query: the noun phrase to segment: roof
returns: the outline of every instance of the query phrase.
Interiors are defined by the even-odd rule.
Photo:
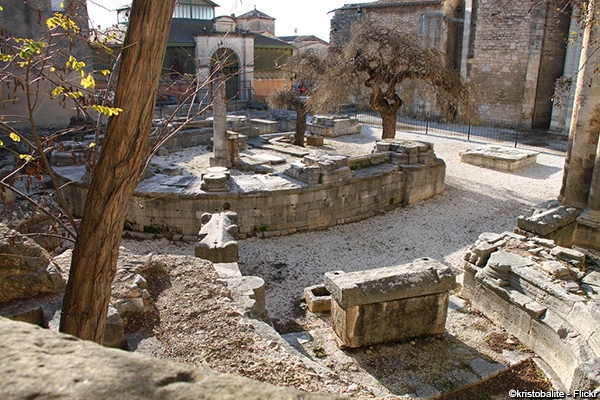
[[[414,0],[380,0],[370,3],[365,3],[347,4],[337,9],[367,8],[380,8],[389,7],[410,6],[433,5],[438,5],[442,4],[442,0],[420,0],[422,1]]]
[[[279,39],[288,43],[293,43],[314,42],[319,42],[324,44],[328,44],[327,42],[313,35],[297,35],[293,36],[285,36],[279,37]]]
[[[276,38],[272,38],[267,36],[256,33],[252,33],[254,37],[254,47],[263,47],[267,46],[272,47],[284,47],[294,48],[284,41]]]
[[[241,19],[249,19],[253,18],[262,19],[275,20],[275,18],[271,17],[268,15],[260,11],[255,8],[254,10],[248,12],[241,15],[236,18]]]
[[[196,44],[194,37],[203,34],[211,33],[213,29],[213,23],[211,20],[183,19],[178,18],[172,20],[169,36],[169,43],[181,43],[179,44],[187,43]]]

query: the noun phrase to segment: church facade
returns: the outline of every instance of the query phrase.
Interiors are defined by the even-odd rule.
[[[524,130],[545,129],[566,134],[570,122],[569,85],[577,71],[579,56],[577,41],[578,36],[570,33],[579,31],[580,10],[572,9],[564,0],[513,1],[509,0],[380,0],[370,3],[349,4],[337,9],[331,23],[331,44],[339,44],[348,38],[353,22],[363,19],[386,20],[410,25],[446,54],[447,63],[460,70],[463,77],[480,85],[481,91],[478,101],[480,117],[485,120],[500,121],[506,126],[520,127]],[[562,96],[556,96],[555,89],[557,81],[563,91]],[[558,108],[559,97],[562,104]]]

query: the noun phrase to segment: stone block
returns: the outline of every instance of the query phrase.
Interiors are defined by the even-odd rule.
[[[103,345],[107,347],[117,348],[125,350],[129,350],[125,334],[123,325],[122,320],[117,310],[113,307],[109,307],[104,332]]]
[[[331,309],[331,295],[327,289],[323,284],[308,287],[304,289],[304,298],[310,312],[317,313],[329,312]]]
[[[238,261],[238,235],[237,214],[233,212],[224,212],[216,214],[206,213],[202,215],[202,226],[198,236],[198,241],[195,248],[195,256],[201,258],[209,260],[215,263],[229,263]]]
[[[545,239],[554,241],[556,245],[567,247],[571,247],[575,239],[575,233],[577,225],[576,221],[578,213],[577,209],[560,206],[533,215],[527,218],[520,216],[517,221],[517,227],[514,231],[524,234],[528,236],[535,235]]]
[[[463,162],[492,169],[512,172],[525,167],[536,163],[538,153],[533,151],[529,151],[513,148],[494,145],[484,145],[473,149],[469,149],[461,154],[461,162]]]
[[[310,146],[323,146],[324,142],[324,138],[320,136],[306,136],[306,144]]]
[[[28,324],[0,318],[0,334],[3,344],[0,348],[0,399],[29,399],[42,397],[65,400],[86,399],[201,399],[211,400],[234,399],[314,399],[331,400],[340,399],[339,395],[303,392],[290,388],[280,387],[234,375],[228,375],[139,354],[106,348],[90,341],[86,341]]]
[[[425,258],[407,264],[370,270],[347,273],[341,271],[326,273],[324,278],[325,286],[332,296],[331,308],[333,329],[340,340],[342,346],[354,348],[380,343],[405,340],[419,336],[440,334],[444,331],[448,305],[448,291],[455,286],[455,278],[450,269],[437,261]]]

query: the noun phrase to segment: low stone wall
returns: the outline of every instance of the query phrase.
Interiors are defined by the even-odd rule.
[[[551,367],[567,390],[590,390],[600,386],[600,377],[596,376],[596,382],[580,375],[588,370],[581,365],[594,364],[597,372],[600,367],[600,292],[600,272],[586,270],[584,264],[584,254],[574,250],[558,246],[552,240],[528,237],[508,232],[499,235],[491,233],[482,234],[465,257],[463,296],[471,300],[474,307],[503,327],[539,356]],[[588,381],[589,387],[577,387],[576,382]]]
[[[387,209],[416,202],[444,192],[445,182],[445,164],[443,160],[435,158],[430,144],[424,144],[413,148],[428,156],[415,157],[411,165],[398,164],[399,153],[395,152],[373,155],[371,161],[360,158],[363,165],[371,165],[350,171],[347,166],[339,176],[327,175],[327,165],[317,173],[316,180],[309,183],[284,175],[245,175],[231,176],[231,190],[227,192],[209,192],[202,190],[200,177],[189,175],[168,177],[157,174],[141,182],[133,196],[128,211],[127,226],[137,231],[172,234],[195,235],[199,232],[202,214],[231,210],[238,214],[238,224],[241,239],[253,234],[260,236],[273,236],[323,228],[356,221],[373,216]],[[84,168],[74,166],[55,169],[61,179],[61,185],[71,180],[76,181],[63,187],[66,200],[74,215],[82,216],[87,188],[81,181]],[[388,161],[379,165],[382,157]],[[345,165],[354,165],[351,160]]]

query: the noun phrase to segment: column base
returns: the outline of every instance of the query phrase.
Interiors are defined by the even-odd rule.
[[[575,234],[574,244],[581,247],[597,250],[600,250],[600,213],[585,210],[577,220],[577,228]]]
[[[209,162],[210,167],[224,167],[229,168],[233,165],[229,159],[218,158],[214,157],[210,157]]]

